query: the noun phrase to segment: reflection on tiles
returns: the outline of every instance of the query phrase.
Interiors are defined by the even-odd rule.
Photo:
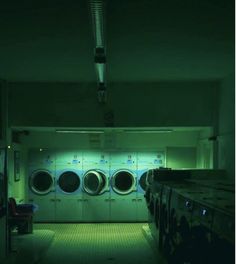
[[[50,230],[41,229],[39,230],[35,229],[33,233],[33,234],[18,235],[17,233],[13,232],[12,235],[12,251],[9,256],[9,257],[6,262],[6,264],[10,264],[21,263],[28,264],[37,263],[45,254],[48,249],[49,249],[54,237],[54,232]]]
[[[44,229],[49,229],[55,232],[54,241],[44,257],[41,259],[40,264],[78,263],[82,264],[103,263],[109,263],[116,264],[120,263],[131,264],[135,263],[136,264],[142,263],[148,264],[161,263],[157,256],[151,248],[143,234],[142,227],[144,224],[137,223],[127,224],[110,224],[104,223],[105,224],[98,223],[100,224],[36,224],[35,227],[37,230]]]
[[[116,264],[120,263],[127,264],[153,264],[155,263],[162,264],[166,263],[159,255],[157,251],[153,250],[148,242],[147,237],[144,236],[144,230],[148,228],[147,224],[134,223],[124,224],[118,223],[100,224],[34,224],[34,234],[18,235],[13,233],[12,246],[17,252],[12,252],[6,263],[7,264],[16,264],[18,263],[31,264],[35,263],[40,264],[66,264],[79,264],[107,263]]]

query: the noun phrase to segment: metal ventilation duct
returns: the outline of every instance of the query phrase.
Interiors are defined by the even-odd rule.
[[[104,44],[104,4],[103,0],[90,0],[89,2],[93,28],[94,37],[95,43],[95,47],[103,47],[103,49],[105,45]]]
[[[98,84],[98,98],[99,102],[105,102],[106,100],[106,87],[105,83],[106,79],[105,75],[106,69],[106,65],[105,44],[105,36],[104,32],[105,16],[105,5],[104,0],[90,0],[89,5],[91,16],[93,33],[94,37],[94,54],[95,52],[94,58],[95,68],[97,76]]]

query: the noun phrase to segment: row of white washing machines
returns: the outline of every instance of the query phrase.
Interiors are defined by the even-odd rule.
[[[81,152],[74,150],[43,150],[31,149],[29,153],[28,201],[37,205],[38,209],[35,213],[35,222],[140,222],[148,220],[148,213],[144,197],[147,171],[152,168],[165,167],[165,151],[161,150],[149,152],[114,152],[110,153],[95,151],[85,151]]]

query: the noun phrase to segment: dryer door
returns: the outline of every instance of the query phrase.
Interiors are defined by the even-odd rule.
[[[58,180],[57,182],[59,186],[62,191],[68,193],[72,193],[76,191],[80,186],[80,179],[78,175],[75,172],[71,171],[65,171],[60,175]]]
[[[83,185],[85,192],[91,195],[96,195],[101,194],[104,189],[106,185],[106,179],[105,175],[101,172],[94,170],[89,170],[84,176],[83,181]]]
[[[141,176],[139,180],[139,184],[143,191],[146,191],[147,183],[147,176],[148,172],[144,172]]]
[[[130,172],[126,170],[120,170],[116,172],[115,172],[112,177],[112,187],[115,192],[121,195],[125,195],[130,193],[135,190],[136,180],[134,175]]]
[[[31,190],[35,193],[39,195],[45,195],[49,193],[52,189],[54,181],[52,176],[48,171],[44,170],[38,170],[34,172],[33,172],[29,180],[29,186]]]

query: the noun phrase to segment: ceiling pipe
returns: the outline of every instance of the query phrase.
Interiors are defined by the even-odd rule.
[[[92,21],[94,38],[96,47],[102,47],[106,46],[104,44],[104,1],[102,0],[91,0],[89,1],[91,17]]]
[[[105,83],[105,68],[106,60],[105,51],[104,47],[96,47],[95,50],[95,55],[94,59],[96,72],[97,74],[97,78],[99,83]]]
[[[94,57],[95,69],[97,77],[98,87],[98,100],[101,104],[106,102],[106,64],[105,41],[104,27],[105,21],[105,4],[104,0],[89,0],[89,6],[91,17],[92,23],[92,27],[94,39]]]

